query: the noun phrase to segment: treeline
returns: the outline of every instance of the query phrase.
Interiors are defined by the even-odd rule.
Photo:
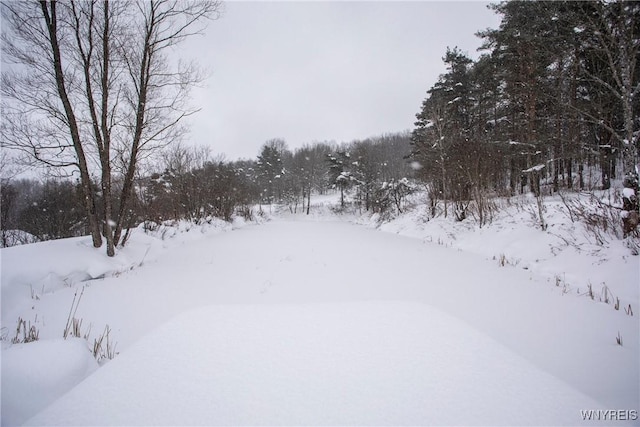
[[[445,215],[448,201],[453,204],[453,211],[463,219],[468,200],[475,200],[480,207],[487,195],[512,195],[526,190],[538,195],[570,189],[610,188],[612,178],[621,179],[624,174],[633,174],[638,161],[638,140],[640,125],[639,90],[640,2],[517,2],[513,1],[491,6],[503,17],[499,29],[479,32],[485,53],[475,62],[456,48],[447,50],[444,60],[447,70],[430,89],[419,113],[412,136],[412,158],[421,165],[420,178],[427,183],[431,201],[444,200]]]
[[[492,6],[502,17],[501,27],[477,33],[483,40],[483,54],[475,61],[456,48],[448,49],[443,59],[447,70],[429,90],[417,116],[414,131],[341,144],[318,142],[291,151],[282,139],[267,140],[253,160],[230,161],[214,157],[205,149],[173,144],[162,152],[161,160],[151,167],[130,169],[127,175],[109,173],[107,184],[95,176],[91,182],[47,181],[2,182],[1,227],[4,246],[8,230],[23,230],[42,240],[94,232],[97,217],[104,236],[113,235],[113,212],[118,212],[117,224],[128,230],[144,221],[150,224],[183,218],[198,221],[214,216],[226,219],[238,214],[252,217],[256,205],[284,204],[294,212],[309,212],[313,195],[332,189],[341,193],[341,206],[345,206],[346,191],[360,208],[375,212],[403,211],[405,198],[413,189],[409,177],[421,181],[427,190],[432,216],[451,213],[460,221],[471,213],[482,223],[491,219],[491,196],[510,195],[530,191],[538,197],[565,189],[610,188],[614,179],[636,189],[640,129],[639,70],[640,30],[640,2],[512,2]],[[127,194],[126,203],[112,195]],[[91,194],[91,209],[87,209],[87,194]]]
[[[255,159],[249,160],[227,161],[220,157],[215,158],[208,149],[177,144],[167,148],[153,169],[135,179],[132,201],[126,212],[125,229],[130,229],[144,222],[151,225],[168,220],[186,219],[198,222],[214,216],[229,221],[235,214],[250,219],[256,214],[255,206],[278,204],[288,206],[291,211],[309,213],[313,195],[333,190],[342,192],[352,189],[356,203],[366,210],[381,212],[391,209],[401,210],[404,196],[409,192],[410,186],[406,178],[413,174],[406,161],[410,147],[410,134],[406,132],[339,144],[323,142],[311,144],[291,151],[284,140],[274,139],[266,142]],[[82,203],[82,189],[79,184],[66,180],[50,179],[43,181],[29,180],[5,181],[0,188],[2,198],[0,223],[2,247],[29,242],[34,236],[36,240],[47,240],[88,234],[87,218]],[[102,196],[95,182],[95,190],[98,195],[96,210],[105,209]],[[118,201],[114,198],[111,205],[118,208]],[[118,189],[121,183],[116,180],[113,188]],[[27,233],[17,233],[16,229]]]
[[[324,142],[309,144],[294,150],[289,149],[285,140],[273,139],[264,143],[255,159],[228,162],[222,159],[211,160],[206,150],[177,145],[168,150],[163,171],[154,173],[139,182],[138,191],[143,213],[142,217],[156,221],[183,218],[197,220],[210,215],[228,220],[236,213],[249,217],[255,213],[251,210],[254,205],[270,205],[275,203],[287,206],[293,212],[304,211],[309,214],[312,194],[322,194],[331,189],[343,190],[354,189],[356,201],[363,204],[365,209],[381,209],[373,200],[373,193],[378,187],[411,176],[412,172],[406,161],[410,147],[410,134],[405,132],[339,144]]]
[[[0,189],[0,222],[2,229],[0,236],[0,242],[2,247],[42,240],[70,237],[78,235],[86,234],[85,217],[77,185],[67,181],[50,180],[42,182],[27,179],[10,182],[4,181]]]

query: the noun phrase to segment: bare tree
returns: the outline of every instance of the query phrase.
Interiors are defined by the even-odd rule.
[[[2,142],[4,147],[19,150],[35,163],[70,169],[80,175],[84,203],[94,247],[102,246],[102,235],[107,243],[107,254],[113,257],[127,219],[137,165],[149,152],[180,138],[184,131],[181,120],[197,111],[188,106],[189,90],[203,79],[203,75],[194,64],[171,61],[168,55],[175,46],[190,36],[202,31],[207,20],[217,18],[221,11],[221,2],[201,0],[155,0],[131,2],[111,2],[107,0],[73,1],[42,0],[3,3],[2,52],[15,65],[2,73]],[[122,181],[120,190],[114,195],[114,178]],[[99,179],[101,189],[94,191],[91,178]],[[101,212],[96,209],[98,197],[102,199]]]

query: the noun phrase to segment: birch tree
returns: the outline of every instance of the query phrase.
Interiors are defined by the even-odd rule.
[[[138,163],[149,153],[179,138],[184,133],[183,119],[197,111],[189,106],[189,90],[204,77],[195,64],[174,61],[170,56],[176,46],[192,35],[202,32],[208,20],[217,18],[221,12],[221,3],[216,1],[158,0],[127,2],[100,0],[76,1],[32,0],[2,3],[3,30],[2,49],[4,60],[14,64],[2,72],[2,120],[1,135],[3,147],[17,150],[32,163],[70,170],[79,177],[85,210],[94,247],[102,246],[104,237],[108,256],[113,256],[128,220],[129,207],[133,194],[133,183]],[[97,190],[93,185],[94,179],[100,183]]]

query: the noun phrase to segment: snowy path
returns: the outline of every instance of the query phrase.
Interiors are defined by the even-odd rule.
[[[610,307],[558,295],[548,283],[519,268],[499,268],[493,260],[346,223],[278,220],[259,226],[245,228],[172,247],[142,267],[120,276],[92,282],[85,292],[77,315],[97,325],[109,323],[121,354],[35,418],[34,423],[93,424],[580,424],[580,409],[637,409],[638,400],[638,320],[612,311]],[[44,297],[38,305],[68,307],[73,290],[66,289]],[[48,312],[48,323],[63,324],[68,311]],[[627,339],[623,348],[614,344],[618,330]],[[613,314],[621,317],[613,329],[610,320]]]

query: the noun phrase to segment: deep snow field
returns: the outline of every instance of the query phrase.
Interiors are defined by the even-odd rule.
[[[492,223],[481,228],[471,219],[455,223],[451,217],[426,220],[426,206],[418,205],[389,222],[367,214],[335,214],[336,195],[316,199],[309,216],[274,207],[267,209],[269,219],[247,224],[239,218],[232,225],[217,220],[197,225],[182,222],[148,233],[136,228],[128,245],[111,260],[86,237],[45,242],[1,249],[2,319],[2,425],[388,425],[639,425],[640,258],[615,237],[599,245],[581,224],[571,222],[557,199],[548,198],[546,210],[547,231],[537,229],[532,207],[535,201],[523,196],[497,214]],[[96,361],[90,350],[107,325],[113,358]],[[38,330],[39,341],[12,345],[20,317]],[[75,297],[77,309],[72,317],[82,320],[81,337],[62,339]]]

